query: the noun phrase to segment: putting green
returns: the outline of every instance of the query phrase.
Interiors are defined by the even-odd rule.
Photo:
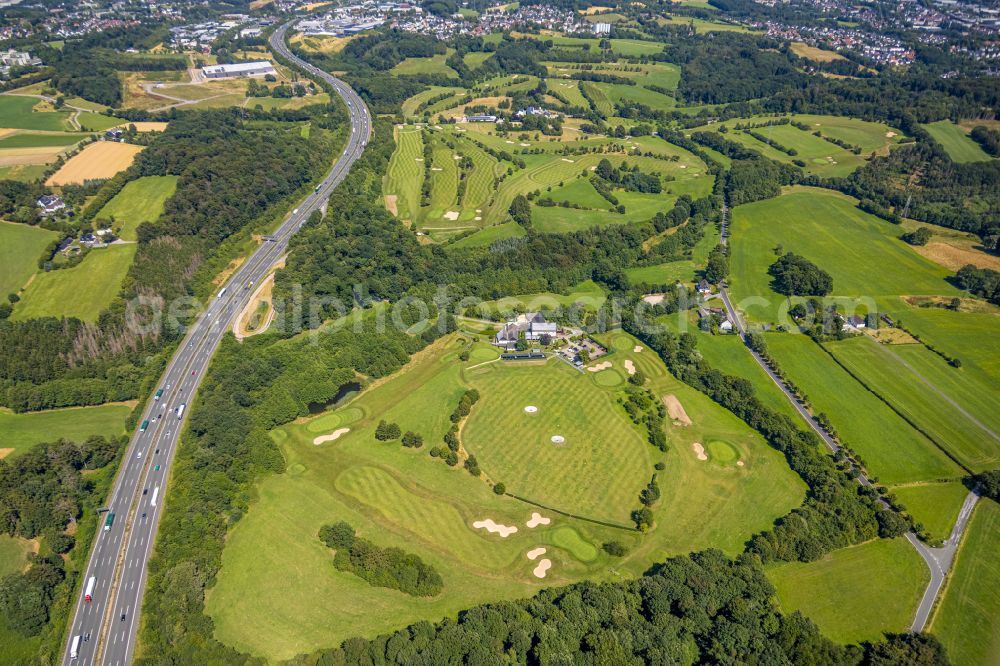
[[[310,432],[315,433],[324,432],[355,422],[364,416],[363,410],[358,407],[348,407],[348,408],[328,414],[322,416],[310,422],[306,425],[306,429]]]
[[[481,362],[492,360],[498,357],[499,355],[498,351],[494,348],[478,345],[472,349],[470,353],[470,361]]]
[[[583,562],[590,562],[596,559],[598,555],[598,550],[593,544],[583,539],[580,535],[574,528],[567,526],[561,526],[552,531],[551,538],[553,545],[563,549],[570,553],[576,560]]]
[[[609,387],[613,387],[621,384],[623,380],[621,374],[613,369],[607,369],[594,374],[594,381],[600,386]]]
[[[707,452],[711,461],[720,465],[727,466],[735,464],[739,460],[740,455],[737,449],[731,443],[721,440],[710,440],[705,446]]]

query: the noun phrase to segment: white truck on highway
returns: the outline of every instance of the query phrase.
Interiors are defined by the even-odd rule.
[[[85,590],[84,600],[88,603],[92,602],[92,597],[96,584],[96,576],[91,576],[88,580]]]
[[[187,404],[183,403],[176,409],[176,414],[178,419],[182,418],[186,405]]]
[[[70,654],[70,658],[74,660],[78,658],[79,654],[79,648],[81,640],[81,635],[77,635],[73,637],[71,645]]]

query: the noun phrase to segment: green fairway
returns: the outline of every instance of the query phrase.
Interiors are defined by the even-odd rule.
[[[655,108],[662,109],[670,108],[676,105],[674,98],[646,88],[641,85],[633,85],[602,83],[595,83],[595,85],[612,104],[627,102],[635,102]]]
[[[825,413],[839,433],[841,440],[860,454],[869,472],[883,483],[889,484],[961,477],[963,471],[936,447],[848,374],[815,343],[804,334],[767,334],[767,344],[773,356],[795,384],[807,395],[815,414]]]
[[[988,499],[982,499],[978,503],[952,567],[952,573],[928,630],[943,642],[953,663],[962,666],[995,666],[1000,660],[1000,506]]]
[[[603,388],[561,362],[528,366],[479,365],[496,354],[486,345],[475,346],[468,362],[458,360],[467,343],[450,336],[417,355],[404,369],[342,407],[305,422],[283,426],[272,433],[287,461],[287,472],[264,478],[247,513],[228,535],[217,582],[208,592],[206,611],[215,623],[215,634],[221,641],[271,660],[285,659],[357,636],[371,637],[420,620],[437,620],[479,603],[530,596],[537,590],[584,579],[606,580],[638,575],[666,556],[714,546],[735,555],[748,537],[802,501],[804,487],[782,458],[741,422],[698,393],[672,379],[655,354],[631,352],[636,341],[620,333],[608,340],[616,366],[629,357],[650,379],[653,390],[678,395],[695,424],[687,428],[671,428],[666,470],[658,473],[664,498],[654,507],[656,525],[645,535],[574,519],[494,493],[486,482],[428,455],[429,447],[441,445],[451,411],[466,387],[479,387],[483,392],[461,434],[462,444],[476,454],[487,477],[499,479],[479,448],[475,420],[496,420],[489,412],[507,402],[517,408],[510,419],[524,420],[523,396],[493,395],[492,386],[507,377],[525,388],[556,385],[589,401],[589,405],[610,422],[596,422],[597,432],[618,432],[622,441],[605,441],[571,424],[566,430],[565,452],[575,456],[571,448],[632,449],[634,461],[615,459],[613,467],[588,468],[601,478],[628,489],[581,489],[589,497],[619,495],[629,510],[637,504],[636,494],[652,475],[651,457],[663,455],[648,446],[614,401],[619,388]],[[444,578],[444,590],[434,598],[416,598],[369,584],[332,566],[329,551],[315,538],[320,525],[345,519],[378,545],[400,547],[433,565]],[[746,466],[725,468],[697,461],[691,449],[691,439],[730,441]],[[398,441],[377,443],[372,434],[382,418],[424,435],[422,449],[404,449]],[[551,424],[578,411],[565,396],[539,394],[536,417]],[[545,579],[534,578],[526,552],[541,545],[553,564]],[[489,518],[519,530],[505,539],[471,523]],[[576,494],[567,478],[585,479],[584,469],[562,468],[552,484]],[[598,546],[614,539],[630,548],[627,556],[611,560]],[[313,445],[316,436],[344,427],[352,428],[335,441]],[[526,524],[534,511],[552,521],[530,529]],[[546,439],[540,453],[548,453],[554,445]],[[563,417],[549,412],[554,408],[569,410]],[[521,480],[505,478],[511,491]],[[638,466],[642,474],[621,475]]]
[[[509,222],[485,228],[469,236],[463,238],[445,247],[452,248],[475,247],[490,244],[497,240],[516,237],[520,237],[526,234],[523,227],[513,222]]]
[[[0,127],[7,128],[36,130],[59,131],[70,129],[68,119],[70,114],[66,111],[50,112],[34,112],[33,107],[41,101],[36,97],[18,96],[5,94],[0,96]]]
[[[125,240],[137,240],[136,230],[141,223],[152,222],[158,219],[162,213],[166,202],[175,192],[178,176],[145,176],[130,182],[98,212],[95,218],[98,223],[110,223],[113,218],[113,229],[119,237]]]
[[[464,88],[454,87],[432,86],[425,90],[420,92],[404,101],[402,105],[402,111],[404,115],[409,116],[413,115],[416,111],[416,109],[430,99],[436,97],[445,92],[458,93],[462,92]]]
[[[416,222],[420,204],[420,192],[424,174],[424,170],[422,154],[423,148],[422,132],[416,129],[402,128],[396,130],[397,147],[390,160],[385,178],[384,189],[387,197],[394,197],[398,217],[402,220]]]
[[[77,266],[38,274],[24,293],[21,300],[15,307],[12,319],[21,320],[45,316],[64,317],[76,317],[86,321],[95,321],[102,310],[110,304],[117,294],[134,257],[137,245],[133,244],[121,244],[93,250]]]
[[[824,635],[838,643],[858,643],[862,641],[880,639],[883,632],[902,632],[908,630],[930,575],[921,557],[903,537],[891,540],[877,540],[835,551],[815,562],[807,563],[796,562],[777,565],[767,568],[767,575],[776,588],[780,606],[783,612],[800,611],[817,624]]]
[[[1000,460],[1000,415],[996,409],[996,391],[982,392],[966,381],[961,369],[952,368],[937,356],[918,345],[880,345],[866,336],[859,336],[855,339],[830,343],[826,346],[852,373],[943,447],[955,458],[971,469],[981,471],[997,467]],[[909,353],[905,356],[896,353],[894,346]]]
[[[37,270],[39,258],[48,244],[59,237],[58,233],[19,223],[0,222],[0,296],[5,297],[9,293],[17,292]]]
[[[918,254],[897,238],[898,230],[888,223],[859,210],[852,199],[837,193],[814,188],[795,187],[782,196],[737,207],[732,214],[732,236],[731,282],[734,299],[752,320],[793,324],[784,314],[791,303],[805,300],[800,297],[787,298],[771,290],[768,268],[778,258],[774,247],[801,255],[829,273],[833,279],[832,296],[843,298],[845,302],[871,307],[881,298],[897,295],[934,295],[959,296],[960,292],[944,280],[952,273]],[[767,302],[754,302],[762,296]]]
[[[578,302],[595,310],[606,300],[606,294],[602,287],[591,280],[587,280],[574,286],[568,294],[558,294],[550,292],[542,292],[530,294],[508,296],[497,300],[484,302],[480,306],[485,313],[506,312],[531,312],[548,309],[554,309],[559,306],[570,306]]]
[[[938,143],[944,148],[953,161],[962,163],[991,160],[990,156],[973,140],[969,136],[963,128],[949,120],[943,120],[937,122],[921,125],[931,136]]]
[[[61,409],[16,414],[4,408],[0,408],[0,450],[13,449],[10,455],[17,455],[40,443],[55,441],[62,438],[73,441],[80,442],[93,435],[101,435],[107,437],[120,435],[125,432],[125,422],[132,408],[125,404],[109,404],[97,406]]]
[[[24,148],[69,146],[87,138],[89,134],[75,133],[45,134],[21,133],[11,135],[0,139],[0,150]]]
[[[863,157],[803,130],[787,124],[757,128],[752,131],[776,142],[783,147],[797,151],[794,156],[773,147],[744,132],[732,131],[725,136],[736,141],[772,159],[789,164],[794,160],[804,161],[806,172],[829,177],[846,177],[866,162]]]
[[[969,491],[961,482],[951,482],[947,483],[931,483],[892,488],[898,499],[912,515],[916,516],[933,539],[943,540],[949,538],[963,503]]]

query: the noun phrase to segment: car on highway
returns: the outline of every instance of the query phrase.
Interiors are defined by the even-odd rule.
[[[158,464],[157,463],[154,467],[154,471],[160,471],[160,465]]]

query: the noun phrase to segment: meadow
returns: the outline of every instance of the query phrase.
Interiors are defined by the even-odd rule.
[[[963,472],[930,441],[912,427],[835,363],[818,345],[805,335],[773,333],[766,336],[770,352],[791,379],[807,396],[815,414],[825,413],[839,433],[841,440],[860,454],[869,472],[881,482],[888,485],[909,482],[962,477]]]
[[[971,666],[984,666],[996,664],[1000,659],[1000,506],[988,499],[982,499],[978,503],[952,567],[952,572],[928,630],[943,642],[953,663]]]
[[[407,58],[395,66],[390,72],[395,75],[399,76],[412,75],[442,75],[448,77],[457,77],[457,73],[445,63],[449,53],[444,54],[439,54],[429,57],[413,57]]]
[[[57,233],[29,225],[0,221],[0,295],[18,292],[38,270],[38,261],[46,247],[58,237]]]
[[[948,120],[943,120],[932,123],[921,125],[931,136],[934,140],[940,144],[954,162],[964,163],[991,160],[990,156],[972,139],[962,127]]]
[[[125,432],[125,422],[132,409],[131,405],[123,403],[96,406],[50,410],[16,414],[5,408],[0,408],[0,432],[4,433],[0,446],[0,459],[6,455],[17,455],[40,443],[64,439],[79,442],[93,435],[101,435],[107,437],[120,435]]]
[[[635,340],[617,333],[604,341],[612,347],[618,386],[606,386],[593,375],[553,365],[513,367],[501,364],[491,346],[474,344],[468,362],[458,358],[470,341],[451,335],[419,353],[402,371],[362,391],[356,398],[325,413],[281,427],[272,433],[287,460],[287,471],[262,480],[247,515],[229,533],[217,582],[207,595],[207,609],[221,641],[275,661],[359,635],[370,637],[413,622],[450,617],[476,603],[528,596],[540,589],[587,578],[605,580],[622,575],[635,576],[667,555],[715,545],[733,555],[741,550],[745,539],[802,501],[804,487],[780,456],[737,419],[700,394],[672,379],[654,354],[633,351]],[[584,397],[612,421],[594,426],[623,435],[623,442],[567,438],[566,447],[628,447],[642,466],[620,484],[629,490],[605,489],[592,494],[619,493],[630,509],[637,505],[635,481],[644,485],[652,471],[649,460],[664,456],[644,443],[616,403],[626,357],[648,374],[654,391],[669,390],[682,400],[694,423],[687,428],[668,426],[672,449],[666,454],[667,469],[659,473],[663,499],[654,509],[656,524],[647,535],[576,519],[494,494],[487,483],[428,455],[428,448],[439,445],[449,426],[448,415],[466,388],[482,385],[483,395],[462,431],[461,440],[478,458],[486,476],[498,480],[476,431],[476,421],[496,419],[489,412],[511,400],[512,418],[524,419],[522,397],[508,398],[492,394],[492,384],[509,384],[518,390],[535,391],[553,381]],[[444,591],[426,600],[369,585],[332,567],[328,550],[315,538],[320,525],[342,519],[358,527],[360,534],[380,545],[401,547],[435,566],[444,578]],[[375,424],[383,418],[424,436],[424,447],[414,450],[373,439]],[[536,397],[540,411],[534,415],[544,426],[567,417],[550,410],[575,408],[551,393]],[[545,579],[535,578],[525,552],[541,545],[553,564]],[[717,460],[698,461],[691,448],[692,438],[725,442]],[[472,522],[488,518],[519,529],[506,539],[472,527]],[[618,539],[631,548],[627,556],[612,561],[598,546],[609,539]],[[314,438],[340,428],[351,428],[336,440],[313,445]],[[525,524],[534,510],[551,519],[551,524],[530,528]],[[565,468],[553,482],[570,486],[562,477],[583,475]],[[522,480],[513,476],[504,480],[512,491]],[[607,468],[593,472],[614,481]],[[637,463],[617,460],[631,469]]]
[[[95,219],[100,224],[112,224],[115,233],[124,240],[137,240],[136,230],[140,224],[155,221],[163,212],[166,201],[172,196],[176,188],[178,176],[147,176],[131,181],[96,214]]]
[[[136,244],[121,244],[93,250],[76,266],[38,274],[25,291],[20,302],[16,304],[12,319],[19,320],[48,316],[59,317],[76,317],[84,321],[95,321],[102,310],[108,306],[116,296],[135,255]]]
[[[21,148],[54,147],[63,147],[70,146],[88,137],[88,134],[80,133],[39,133],[21,132],[0,138],[0,150],[9,150]]]
[[[969,491],[962,482],[949,482],[947,483],[935,483],[917,484],[898,487],[892,489],[898,500],[913,516],[919,516],[919,520],[932,539],[944,540],[949,537],[958,517],[961,508]]]
[[[69,130],[69,111],[58,111],[40,112],[34,111],[34,107],[40,100],[36,97],[2,94],[0,98],[0,127],[18,129],[53,131]]]
[[[825,345],[836,358],[867,386],[875,391],[961,463],[976,472],[996,468],[1000,462],[1000,416],[996,407],[995,392],[968,381],[960,368],[954,368],[920,345],[880,345],[866,336]]]
[[[894,226],[857,208],[853,199],[832,191],[805,187],[793,187],[781,196],[740,206],[732,211],[732,231],[731,286],[734,299],[751,321],[791,323],[785,315],[792,304],[802,301],[802,297],[787,298],[771,290],[768,268],[779,257],[776,248],[801,255],[831,275],[833,279],[832,295],[849,307],[859,306],[862,312],[889,296],[908,295],[959,296],[963,293],[945,281],[952,273],[918,254],[897,237],[898,231]]]
[[[784,612],[800,611],[816,623],[825,636],[839,643],[858,643],[882,638],[882,632],[903,632],[908,630],[930,575],[921,557],[903,537],[890,540],[880,539],[835,551],[814,562],[784,563],[768,567],[765,573],[776,588],[780,608]]]

